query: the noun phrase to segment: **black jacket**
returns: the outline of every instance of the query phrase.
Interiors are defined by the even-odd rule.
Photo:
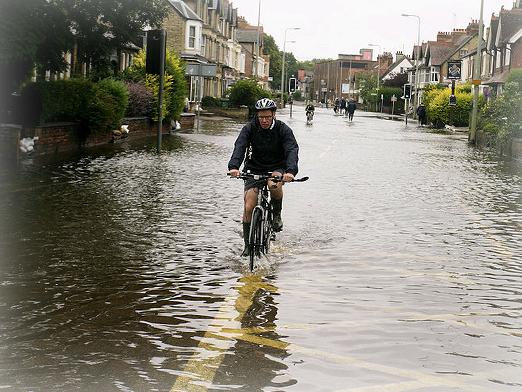
[[[239,169],[244,160],[245,162],[243,170],[250,170],[254,173],[264,173],[278,169],[282,169],[286,172],[296,175],[298,171],[298,154],[299,148],[292,130],[283,122],[276,120],[271,128],[266,130],[261,128],[256,117],[251,122],[247,123],[242,129],[235,143],[233,152],[230,160],[228,164],[228,169]]]

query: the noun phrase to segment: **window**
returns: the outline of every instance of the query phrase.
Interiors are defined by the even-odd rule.
[[[206,36],[202,36],[201,45],[201,54],[204,56],[206,56],[205,47],[206,49]]]
[[[431,67],[431,74],[430,81],[433,82],[438,82],[439,80],[439,67]]]
[[[189,30],[188,45],[189,48],[195,48],[196,36],[196,26],[189,26]]]

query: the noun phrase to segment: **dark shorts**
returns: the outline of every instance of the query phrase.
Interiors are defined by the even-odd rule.
[[[251,178],[249,179],[245,179],[244,182],[244,190],[245,192],[252,188],[258,188],[263,184],[260,184],[259,180],[256,180]],[[271,171],[274,172],[278,172],[282,174],[283,174],[286,172],[282,169],[275,169]]]

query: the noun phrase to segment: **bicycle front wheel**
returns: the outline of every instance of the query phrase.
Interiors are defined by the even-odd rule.
[[[262,219],[261,212],[256,209],[252,215],[250,235],[249,242],[250,251],[249,256],[249,267],[252,272],[254,268],[254,260],[256,256],[260,258],[260,254],[262,243]]]

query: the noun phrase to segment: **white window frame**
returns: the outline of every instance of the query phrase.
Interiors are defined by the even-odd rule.
[[[195,49],[196,47],[196,37],[197,29],[195,25],[189,25],[188,28],[188,40],[187,47],[191,49]]]

